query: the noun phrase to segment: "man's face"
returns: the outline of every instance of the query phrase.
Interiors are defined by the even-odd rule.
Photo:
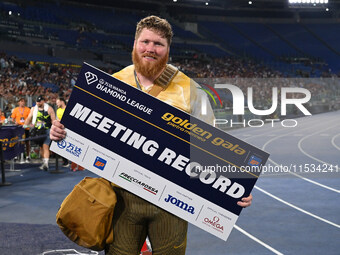
[[[19,107],[24,107],[25,105],[25,100],[20,100],[18,103]]]
[[[155,31],[144,28],[135,42],[132,54],[133,62],[135,66],[137,72],[148,78],[156,78],[161,72],[164,68],[168,60],[169,52],[169,46],[166,39],[162,37],[159,33],[155,32]]]
[[[44,104],[44,100],[42,100],[38,102],[37,100],[36,104],[38,107],[42,107]]]
[[[61,102],[58,98],[56,101],[57,108],[58,107],[59,109],[62,105],[61,106]]]

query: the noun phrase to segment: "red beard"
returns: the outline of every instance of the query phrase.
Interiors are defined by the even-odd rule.
[[[148,78],[158,78],[155,76],[160,75],[161,71],[165,68],[166,64],[168,61],[168,55],[170,54],[166,54],[164,57],[156,59],[156,61],[148,62],[146,62],[146,63],[142,61],[142,58],[146,56],[157,58],[154,54],[149,53],[145,53],[140,57],[135,50],[136,49],[133,49],[132,54],[132,60],[135,67],[136,72],[137,72],[144,76]]]

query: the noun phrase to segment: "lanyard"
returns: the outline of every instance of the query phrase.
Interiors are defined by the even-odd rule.
[[[22,107],[22,111],[20,111],[20,107],[21,108],[19,105],[19,109],[18,109],[20,114],[21,114],[22,117],[24,115],[25,107]]]
[[[139,90],[142,90],[141,85],[140,85],[135,69],[134,72],[135,81]]]

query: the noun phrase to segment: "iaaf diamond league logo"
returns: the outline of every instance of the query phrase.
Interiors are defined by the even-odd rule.
[[[98,81],[98,79],[97,75],[94,74],[90,72],[86,72],[85,75],[86,80],[88,85],[89,85],[97,81]]]

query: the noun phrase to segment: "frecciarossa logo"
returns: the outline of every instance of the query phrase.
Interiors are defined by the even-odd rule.
[[[136,178],[125,173],[120,173],[119,177],[120,177],[125,180],[135,184],[140,187],[149,192],[155,195],[158,193],[158,190],[150,185],[145,183],[137,178]]]
[[[167,198],[165,198],[165,202],[172,204],[180,208],[181,209],[190,213],[193,214],[195,213],[195,208],[192,206],[191,206],[184,202],[169,194]]]

